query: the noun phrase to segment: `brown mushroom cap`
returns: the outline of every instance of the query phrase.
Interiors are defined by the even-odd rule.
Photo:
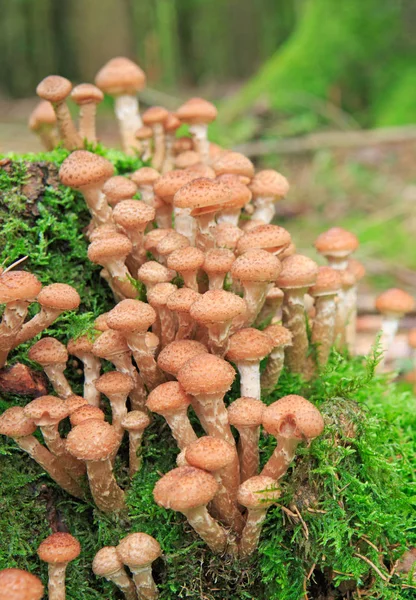
[[[182,273],[195,271],[201,267],[204,262],[205,255],[202,251],[195,247],[191,246],[180,248],[170,253],[167,259],[167,265],[169,268]]]
[[[179,107],[176,113],[177,118],[184,123],[193,124],[208,124],[217,118],[217,109],[213,104],[199,97],[193,97]]]
[[[114,235],[118,235],[119,231],[115,223],[105,223],[107,224],[97,226],[89,235],[90,242],[94,242],[94,241],[103,239],[105,240]]]
[[[152,185],[159,179],[160,175],[158,171],[151,167],[142,167],[132,173],[130,177],[133,182],[139,187],[143,185]],[[152,135],[152,130],[149,128],[145,128],[150,130],[150,138]]]
[[[317,408],[310,402],[301,396],[295,395],[288,395],[278,400],[265,408],[263,415],[263,426],[267,432],[274,436],[278,436],[287,438],[312,439],[323,433],[324,423],[322,416]]]
[[[70,93],[72,89],[72,85],[70,81],[62,76],[52,75],[43,79],[38,85],[36,89],[37,95],[44,100],[54,103],[58,103],[63,102]]]
[[[107,322],[110,328],[118,331],[127,332],[137,331],[144,332],[156,321],[156,314],[153,308],[149,304],[136,300],[128,299],[122,301],[113,308],[107,315]]]
[[[318,272],[318,265],[311,259],[305,256],[297,254],[295,254],[285,259],[282,264],[282,270],[276,282],[277,286],[283,289],[293,289],[307,287],[311,287],[315,283]]]
[[[343,257],[347,256],[356,250],[359,246],[359,242],[357,238],[354,234],[339,227],[334,227],[319,235],[315,242],[315,247],[317,251],[325,256]]]
[[[42,100],[37,105],[30,115],[28,124],[29,128],[33,131],[37,131],[41,129],[45,126],[53,127],[56,123],[56,114],[50,102]]]
[[[104,92],[112,96],[123,95],[134,95],[146,86],[146,78],[145,74],[139,66],[127,58],[121,57],[116,57],[107,62],[98,72],[95,78],[95,84]]]
[[[177,379],[187,393],[192,395],[225,393],[230,389],[235,377],[235,372],[232,366],[224,360],[216,356],[209,354],[200,354],[191,359],[181,368],[177,374]]]
[[[225,209],[229,209],[236,208],[234,209],[242,208],[249,203],[252,197],[252,194],[249,188],[241,182],[239,176],[234,174],[225,173],[218,176],[217,180],[221,181],[227,185],[231,192],[231,199],[225,207]]]
[[[200,162],[194,165],[190,166],[185,169],[188,173],[192,174],[193,178],[199,178],[203,177],[204,178],[215,179],[215,172],[210,166]]]
[[[108,203],[112,206],[114,206],[123,200],[131,199],[137,192],[137,185],[133,180],[123,176],[117,175],[109,178],[102,187],[102,191],[106,198]]]
[[[70,339],[67,345],[67,349],[69,354],[76,356],[82,356],[86,353],[91,353],[93,348],[93,341],[89,339],[89,338],[86,334],[75,339]]]
[[[121,200],[113,209],[113,218],[116,223],[128,231],[131,230],[144,229],[146,225],[152,221],[155,217],[156,212],[154,208],[143,202],[138,200]]]
[[[50,564],[58,564],[67,563],[78,557],[81,551],[81,547],[78,540],[68,533],[58,532],[49,536],[44,540],[43,540],[38,548],[37,553],[41,560]]]
[[[217,176],[225,173],[239,175],[246,179],[246,184],[250,181],[254,175],[254,165],[247,157],[240,153],[229,151],[220,154],[214,161],[212,165]]]
[[[59,178],[62,184],[75,189],[79,189],[96,186],[103,183],[113,175],[114,169],[112,163],[103,157],[85,150],[76,150],[67,157],[62,164],[59,171]]]
[[[46,337],[41,339],[30,348],[28,354],[29,359],[40,364],[40,365],[45,366],[62,363],[66,363],[68,359],[68,353],[66,347],[60,342],[54,338],[50,337]]]
[[[166,306],[169,296],[177,290],[177,286],[170,283],[158,283],[150,290],[148,292],[147,296],[149,304],[153,307],[159,308],[160,307]]]
[[[366,274],[366,270],[363,264],[359,261],[351,257],[348,261],[347,268],[346,270],[351,273],[354,277],[356,282],[357,282],[362,279],[365,275]]]
[[[271,324],[262,331],[270,337],[273,343],[274,348],[278,346],[284,347],[292,345],[292,334],[290,330],[280,325],[276,324]]]
[[[114,394],[129,394],[134,388],[134,382],[130,376],[117,371],[111,371],[100,376],[95,382],[95,386],[98,391],[107,396],[111,396]]]
[[[95,419],[90,419],[83,421],[72,429],[68,435],[66,445],[67,451],[80,460],[93,461],[99,461],[108,459],[111,455],[119,442],[118,432],[107,422]]]
[[[235,257],[234,253],[230,250],[226,248],[215,248],[207,251],[203,263],[203,270],[208,274],[225,274],[229,272],[234,261],[235,261]]]
[[[309,290],[309,294],[316,297],[337,294],[340,290],[342,286],[342,278],[340,272],[327,266],[319,267],[315,283]]]
[[[185,287],[175,290],[169,297],[166,305],[169,310],[180,313],[181,312],[189,312],[192,305],[200,296],[200,293]]]
[[[238,240],[244,235],[243,231],[238,227],[230,223],[225,222],[218,224],[213,229],[213,233],[216,243],[217,247],[222,248],[227,248],[233,251],[237,246]]]
[[[23,407],[14,406],[8,409],[0,415],[0,434],[15,438],[24,437],[33,434],[36,430],[36,426],[34,422],[25,416]]]
[[[167,509],[183,512],[187,510],[208,504],[214,497],[218,489],[218,484],[213,475],[205,471],[189,466],[185,466],[176,468],[167,473],[157,482],[153,491],[154,499],[157,504]]]
[[[124,235],[115,233],[110,237],[97,239],[90,244],[87,253],[90,261],[99,264],[111,260],[121,260],[126,258],[131,252],[133,247],[132,243],[128,237]]]
[[[145,533],[131,533],[121,540],[117,547],[117,552],[123,563],[130,567],[137,567],[144,566],[154,561],[162,555],[162,551],[159,543],[151,536]]]
[[[175,272],[161,264],[155,261],[147,261],[139,268],[138,273],[138,279],[142,282],[146,284],[150,284],[165,283],[170,282],[175,276]]]
[[[135,432],[142,431],[149,426],[151,422],[149,416],[145,413],[138,410],[129,411],[123,419],[121,423],[122,426],[125,430]]]
[[[176,169],[185,169],[200,163],[201,159],[200,154],[194,150],[188,150],[183,152],[176,157],[174,163]]]
[[[152,252],[154,250],[161,239],[170,232],[174,230],[170,228],[158,228],[152,230],[147,233],[144,239],[144,248],[147,250]]]
[[[282,268],[282,264],[277,257],[264,250],[258,249],[250,249],[236,259],[231,268],[231,274],[233,278],[245,282],[271,282],[276,280],[281,272]]]
[[[71,94],[71,98],[76,104],[81,105],[85,104],[92,103],[98,104],[102,102],[104,98],[102,91],[93,84],[83,83],[78,85],[72,90]]]
[[[265,406],[261,400],[249,397],[240,397],[232,402],[227,408],[229,423],[234,426],[239,427],[259,427],[262,423],[262,417]]]
[[[270,337],[266,334],[254,328],[244,328],[246,329],[241,329],[232,335],[229,340],[229,347],[226,355],[227,359],[233,362],[246,361],[259,361],[269,354],[273,348],[273,343]]]
[[[38,294],[37,301],[44,307],[62,310],[74,310],[79,307],[81,300],[77,291],[70,285],[59,283],[55,283],[44,287]]]
[[[9,271],[0,275],[0,304],[18,301],[27,301],[35,299],[41,290],[42,289],[42,285],[34,275],[25,271]]]
[[[84,406],[89,406],[88,401],[84,398],[80,396],[76,395],[72,395],[65,399],[65,403],[67,407],[68,411],[69,416],[70,415],[74,412],[80,408]]]
[[[191,181],[179,189],[174,195],[173,203],[176,208],[187,208],[191,209],[191,214],[195,216],[218,211],[231,200],[231,191],[225,184],[217,180],[200,177]]]
[[[178,382],[174,381],[170,381],[157,386],[149,395],[146,404],[147,408],[152,412],[163,415],[168,412],[175,412],[179,410],[185,409],[191,404],[191,399]]]
[[[170,133],[174,133],[181,125],[181,123],[177,116],[172,113],[169,113],[164,122],[164,127],[166,132]]]
[[[123,564],[119,556],[115,547],[111,546],[107,546],[100,549],[95,556],[92,563],[92,569],[95,575],[105,577],[114,573],[118,571],[123,568]]]
[[[222,290],[209,290],[202,295],[192,305],[190,309],[190,315],[194,320],[207,326],[217,323],[223,323],[231,321],[237,316],[245,314],[247,309],[245,301],[240,297],[233,293]]]
[[[180,369],[192,358],[201,354],[207,354],[208,350],[205,345],[195,340],[178,340],[170,343],[163,348],[157,359],[157,363],[160,368],[167,373],[176,376]]]
[[[265,476],[259,475],[250,478],[241,484],[238,490],[237,499],[239,503],[249,509],[263,508],[266,509],[277,501],[281,495],[276,482],[273,478]]]
[[[156,247],[156,251],[159,256],[167,256],[177,250],[183,249],[189,246],[190,243],[187,237],[177,232],[173,231],[168,233],[159,241]]]
[[[283,175],[276,171],[271,169],[268,169],[257,172],[250,183],[250,189],[255,197],[271,197],[276,199],[280,199],[285,197],[289,190],[289,183]]]
[[[262,224],[264,225],[259,225],[243,235],[239,240],[237,246],[237,252],[241,254],[252,248],[262,249],[272,253],[279,253],[291,243],[291,235],[287,230],[280,226],[269,224]]]
[[[391,288],[380,294],[376,299],[375,303],[377,310],[383,314],[393,314],[402,315],[414,310],[415,306],[415,300],[409,293],[397,288]]]
[[[24,413],[26,417],[34,421],[37,426],[45,426],[59,423],[62,420],[70,414],[69,407],[65,401],[55,396],[46,395],[35,399],[29,403],[24,408]]]
[[[106,321],[107,315],[109,313],[103,313],[97,317],[94,322],[94,329],[100,332],[103,332],[109,330],[109,328]]]
[[[37,577],[26,571],[15,568],[9,568],[0,571],[0,600],[41,600],[44,593],[44,588],[41,582]]]
[[[156,124],[162,124],[169,115],[169,111],[163,107],[159,106],[152,106],[146,110],[141,114],[142,120],[144,124],[151,127]]]
[[[88,405],[83,405],[74,410],[70,415],[70,422],[73,428],[77,426],[83,422],[91,419],[95,420],[104,421],[105,419],[105,415],[103,411],[99,408],[95,406],[87,404]]]
[[[174,196],[178,190],[195,178],[193,174],[184,170],[173,170],[159,177],[159,178],[154,184],[154,191],[157,197],[161,198],[166,203],[172,204]]]
[[[235,458],[235,448],[229,443],[222,439],[209,436],[203,436],[187,446],[185,450],[185,458],[188,464],[193,467],[211,472],[217,471],[232,463]]]
[[[129,352],[129,348],[123,335],[118,331],[108,329],[101,334],[93,344],[93,354],[100,358],[107,358],[124,353]]]

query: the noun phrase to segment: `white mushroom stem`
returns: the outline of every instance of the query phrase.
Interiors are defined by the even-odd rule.
[[[273,349],[269,355],[265,369],[261,375],[261,388],[267,390],[273,389],[277,384],[284,365],[284,359],[285,353],[284,348],[280,346]]]
[[[234,446],[235,442],[234,438],[232,434],[228,420],[228,414],[223,399],[225,393],[220,393],[214,394],[202,394],[194,395],[196,403],[192,402],[194,409],[198,416],[201,415],[201,423],[207,434],[225,440]]]
[[[142,122],[139,111],[139,104],[136,96],[128,95],[120,95],[115,98],[115,113],[119,126],[123,149],[126,154],[133,155],[140,150],[140,144],[135,135],[137,130],[142,126]]]
[[[176,328],[175,317],[174,313],[167,308],[167,306],[159,306],[154,308],[157,312],[160,325],[160,335],[158,335],[161,341],[161,347],[163,348],[167,345],[174,341],[176,333]]]
[[[78,480],[84,476],[86,472],[85,465],[67,452],[65,444],[65,440],[61,438],[59,433],[58,424],[54,425],[40,426],[41,431],[46,445],[53,454],[58,457],[61,466],[70,476],[76,480]]]
[[[260,427],[236,427],[239,433],[238,451],[240,462],[240,479],[241,483],[258,474],[259,464],[259,443]]]
[[[159,123],[155,123],[152,128],[153,132],[154,142],[154,153],[152,159],[152,165],[155,170],[161,171],[164,159],[165,153],[165,136],[164,129],[163,125]]]
[[[100,377],[101,369],[101,361],[91,353],[85,352],[81,353],[79,352],[76,357],[83,362],[84,370],[84,381],[83,396],[89,404],[98,407],[100,402],[100,394],[96,388],[95,385],[96,380]]]
[[[279,436],[277,438],[277,446],[273,453],[261,472],[261,475],[271,477],[276,480],[282,477],[286,472],[290,464],[295,457],[296,449],[300,441],[299,439],[293,438],[284,438]]]
[[[132,573],[133,580],[135,584],[139,598],[141,600],[153,600],[159,597],[158,591],[152,575],[152,569],[151,565],[140,566],[136,566],[130,565],[130,569]]]
[[[107,360],[113,363],[117,370],[122,373],[130,376],[134,382],[135,386],[129,395],[132,410],[145,410],[145,404],[147,397],[146,391],[144,385],[143,379],[137,371],[132,362],[130,355],[127,353],[119,353],[121,354],[107,357]]]
[[[149,392],[166,380],[162,372],[158,366],[151,351],[147,346],[145,339],[145,333],[141,333],[131,332],[126,335],[126,340],[128,345],[132,352],[144,382]]]
[[[68,563],[48,563],[48,596],[49,600],[65,600],[66,596],[65,576]]]
[[[14,346],[15,340],[23,323],[28,311],[29,302],[25,301],[17,301],[6,304],[6,305],[0,325],[0,368],[4,366],[7,360],[7,357],[10,351]]]
[[[214,473],[214,475],[219,485],[218,490],[212,502],[214,508],[217,516],[235,531],[240,534],[244,526],[244,519],[237,507],[235,499],[239,479],[237,476],[237,488],[234,488],[234,497],[230,495],[230,491],[227,487],[227,476],[223,475],[224,468],[218,472]]]
[[[173,153],[174,143],[176,138],[175,133],[165,132],[165,149],[164,160],[162,170],[162,175],[169,171],[174,169],[174,151]]]
[[[265,224],[269,224],[273,219],[275,215],[275,206],[273,197],[262,197],[260,196],[253,199],[254,211],[251,218],[255,220],[263,221]]]
[[[124,295],[120,292],[114,284],[112,279],[109,273],[106,268],[103,268],[100,272],[100,276],[106,281],[110,288],[113,294],[115,302],[117,303],[124,299],[125,299]]]
[[[350,353],[354,354],[356,343],[357,312],[357,287],[358,286],[354,285],[347,290],[345,301],[346,307],[347,316],[346,335],[346,343]]]
[[[218,214],[217,219],[217,224],[224,223],[229,223],[235,226],[238,226],[239,221],[241,213],[241,208],[232,208],[228,209],[224,209]]]
[[[316,297],[315,304],[316,313],[314,319],[312,333],[312,342],[316,344],[317,359],[319,364],[323,366],[327,363],[334,339],[336,312],[335,295]]]
[[[208,128],[206,124],[191,124],[189,128],[195,147],[201,158],[201,162],[208,164],[209,162],[209,147],[208,132]]]
[[[73,150],[82,146],[82,140],[78,133],[65,100],[61,102],[53,103],[53,107],[56,115],[59,134],[63,143],[64,147],[70,150]]]
[[[146,256],[146,252],[143,246],[144,232],[140,230],[136,229],[126,228],[124,231],[125,233],[132,243],[133,246],[131,254],[135,262],[134,267],[139,268],[147,260]]]
[[[127,394],[112,394],[107,396],[109,400],[111,408],[112,418],[111,423],[116,431],[118,436],[121,444],[124,433],[124,429],[121,424],[122,420],[124,419],[127,414],[127,405],[126,407]],[[117,453],[118,447],[117,447],[114,453],[115,454]]]
[[[140,140],[141,146],[141,159],[144,163],[145,162],[149,161],[152,157],[152,147],[151,138],[145,138],[147,139],[142,139]]]
[[[236,365],[240,375],[240,396],[254,398],[260,400],[261,398],[260,375],[260,361],[238,361]]]
[[[197,224],[195,220],[191,215],[191,209],[187,208],[180,208],[174,207],[174,229],[179,233],[185,236],[189,241],[191,246],[195,246],[196,235],[197,231]]]
[[[79,114],[79,132],[81,139],[85,139],[89,142],[94,144],[97,142],[96,133],[96,110],[97,106],[95,102],[88,102],[80,105]]]
[[[397,314],[384,314],[382,323],[381,330],[380,346],[383,352],[383,354],[377,368],[380,372],[383,368],[390,349],[393,343],[398,330],[399,322],[399,318]]]
[[[244,527],[239,545],[239,558],[245,558],[254,552],[258,545],[263,524],[266,518],[268,509],[268,506],[264,508],[248,509],[245,527]]]
[[[229,337],[231,333],[231,329],[232,321],[228,321],[226,322],[210,324],[207,329],[209,338],[208,345],[209,349],[211,353],[216,355],[222,357],[227,353]]]
[[[346,330],[348,314],[347,301],[347,290],[343,289],[339,289],[336,306],[336,313],[334,329],[334,340],[336,343],[337,348],[341,349],[345,346],[346,342]]]
[[[58,309],[50,308],[42,306],[40,312],[36,314],[33,318],[24,324],[15,339],[14,346],[15,347],[31,339],[48,327],[65,311]]]
[[[142,185],[138,186],[138,191],[140,192],[141,200],[142,201],[148,205],[153,207],[155,206],[155,202],[153,186],[145,184],[140,184]]]
[[[108,513],[121,510],[125,508],[125,496],[123,490],[118,486],[113,473],[110,459],[106,459],[101,461],[86,461],[87,471],[91,492],[95,503],[100,510]]]
[[[336,257],[334,256],[327,256],[328,264],[329,266],[335,270],[342,271],[346,270],[348,266],[349,256]]]
[[[136,589],[133,582],[127,574],[126,570],[123,567],[111,573],[106,573],[104,576],[106,580],[110,581],[116,585],[121,591],[124,595],[126,600],[137,600]]]
[[[247,327],[252,325],[256,319],[264,304],[267,293],[272,285],[267,282],[249,282],[241,281],[244,292],[243,296],[247,306],[247,311],[245,317],[244,323]]]
[[[185,312],[176,312],[177,317],[178,325],[177,331],[175,336],[175,340],[192,339],[193,337],[196,325],[194,321],[191,317],[189,313]]]
[[[156,217],[155,219],[158,227],[162,229],[167,229],[172,228],[172,205],[160,201],[156,206]],[[157,258],[164,264],[164,262],[159,255]]]
[[[196,243],[196,247],[205,252],[210,249],[215,247],[215,239],[213,233],[214,229],[216,226],[215,213],[210,213],[206,214],[199,214],[194,217],[197,223]]]
[[[214,553],[222,553],[225,551],[227,544],[227,532],[219,525],[217,521],[210,516],[205,505],[198,507],[182,511],[189,523],[198,534],[207,544]]]
[[[198,439],[194,431],[187,415],[187,407],[182,410],[177,410],[174,412],[165,412],[163,415],[180,450],[186,449],[184,448]]]
[[[56,363],[49,365],[43,365],[44,371],[58,396],[62,398],[66,398],[74,394],[69,383],[64,374],[66,367],[66,363]]]
[[[306,321],[304,309],[304,296],[306,292],[306,288],[300,288],[296,289],[288,289],[284,290],[283,316],[282,323],[292,334],[292,345],[286,349],[286,364],[293,373],[302,373],[306,358],[308,349],[308,341],[306,327]]]
[[[135,431],[129,430],[129,474],[131,478],[140,470],[142,462],[141,451],[141,447],[144,431]]]

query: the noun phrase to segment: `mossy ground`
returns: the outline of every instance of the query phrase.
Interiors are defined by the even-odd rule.
[[[114,587],[91,573],[91,563],[94,553],[105,544],[114,544],[129,531],[144,531],[158,538],[165,554],[155,565],[155,575],[163,600],[178,598],[236,600],[240,599],[279,600],[357,598],[361,596],[390,600],[415,598],[415,588],[390,572],[405,548],[416,544],[415,497],[416,401],[409,391],[373,373],[377,357],[351,359],[334,353],[326,370],[313,382],[306,384],[297,377],[284,372],[276,390],[263,400],[268,404],[287,393],[300,393],[314,401],[326,417],[325,434],[298,452],[297,459],[282,482],[282,496],[278,506],[270,510],[257,554],[244,563],[212,555],[179,514],[156,507],[152,497],[152,489],[159,476],[174,466],[177,451],[163,419],[156,418],[145,434],[142,471],[128,482],[126,445],[122,449],[116,464],[118,482],[128,488],[128,512],[122,516],[103,516],[92,504],[74,500],[60,490],[13,442],[2,438],[0,449],[0,567],[17,566],[33,571],[46,580],[46,566],[39,562],[35,552],[41,540],[54,530],[66,528],[82,542],[82,556],[68,568],[68,598],[88,600],[119,597]],[[63,280],[76,286],[84,301],[78,314],[72,314],[57,322],[50,331],[66,343],[68,336],[88,327],[94,317],[111,307],[111,297],[99,277],[99,268],[86,261],[86,245],[82,232],[89,219],[79,195],[46,181],[52,167],[42,164],[43,179],[35,200],[28,206],[21,186],[29,182],[27,162],[52,161],[58,165],[67,154],[61,150],[47,155],[19,158],[0,172],[0,222],[3,233],[0,257],[8,263],[28,253],[27,266],[45,283]],[[112,153],[118,173],[136,169],[137,161]],[[26,404],[26,397],[2,397],[0,411],[13,404]],[[261,438],[262,461],[266,460],[273,447],[272,438]],[[67,370],[76,391],[81,390],[81,378],[75,367]],[[10,360],[26,362],[27,347],[20,347]],[[238,380],[228,398],[238,396]]]

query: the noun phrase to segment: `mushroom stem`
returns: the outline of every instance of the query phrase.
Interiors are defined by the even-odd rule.
[[[27,314],[29,302],[25,301],[16,301],[6,304],[6,305],[0,325],[0,369],[4,366],[7,360],[7,357],[10,351],[14,346],[15,340]]]
[[[177,312],[178,328],[175,336],[175,340],[192,339],[194,334],[196,325],[195,322],[192,318],[189,313],[183,312]]]
[[[262,525],[266,518],[268,507],[264,508],[248,509],[247,514],[246,523],[242,533],[241,539],[239,543],[239,558],[245,558],[254,552],[258,545],[261,533]]]
[[[88,102],[80,105],[79,114],[79,131],[80,137],[84,140],[85,138],[89,142],[94,144],[97,142],[96,133],[96,125],[95,121],[96,115],[96,102]]]
[[[284,290],[283,315],[283,326],[290,330],[292,334],[292,345],[286,349],[286,363],[290,370],[295,373],[302,373],[305,362],[308,349],[308,342],[304,309],[304,296],[306,292],[306,288],[299,288],[295,289],[288,289]]]
[[[249,362],[238,361],[236,364],[240,375],[240,396],[250,397],[257,399],[261,399],[260,376],[260,362],[249,361]]]
[[[225,551],[227,544],[227,536],[226,532],[213,517],[210,516],[206,507],[207,506],[201,506],[189,509],[182,511],[189,523],[198,534],[207,544],[214,553],[221,553]]]
[[[66,367],[66,363],[57,363],[49,365],[44,365],[43,368],[47,376],[58,396],[62,398],[66,398],[74,394],[71,387],[64,374]]]
[[[65,99],[61,102],[52,103],[56,114],[57,121],[57,125],[61,139],[65,148],[72,150],[82,146],[82,141],[76,129],[66,102]]]
[[[205,252],[210,249],[215,247],[215,239],[213,235],[214,228],[216,228],[215,213],[210,213],[206,214],[198,214],[194,216],[197,223],[196,243],[196,247]]]
[[[273,197],[265,197],[257,196],[253,202],[255,209],[251,217],[253,220],[257,220],[262,221],[267,224],[271,223],[275,215],[275,206]]]
[[[180,450],[185,449],[190,443],[194,442],[197,438],[187,415],[187,410],[186,409],[173,413],[169,413],[165,412],[163,415],[177,443]]]
[[[67,563],[48,563],[48,596],[49,600],[65,600],[66,596],[65,575],[66,573]]]
[[[213,437],[218,437],[225,440],[235,446],[235,441],[231,431],[228,419],[228,414],[223,399],[225,393],[220,393],[214,394],[199,394],[194,396],[195,400],[192,405],[197,415],[201,415],[201,423],[207,434]]]
[[[142,567],[136,566],[131,565],[130,568],[132,575],[137,591],[140,600],[153,600],[158,598],[159,594],[155,583],[153,578],[151,566],[147,565]]]
[[[385,314],[382,322],[381,331],[380,346],[383,352],[381,360],[377,368],[381,371],[384,366],[389,350],[391,347],[398,330],[399,323],[399,319],[396,313],[391,315]]]
[[[346,331],[346,339],[347,347],[350,353],[353,354],[355,349],[356,341],[357,313],[357,285],[354,285],[347,290],[345,301],[347,312],[347,320]]]
[[[15,347],[31,339],[48,327],[62,314],[63,310],[44,307],[42,307],[39,313],[35,315],[32,319],[24,324],[16,337],[14,344]]]
[[[129,430],[129,474],[132,478],[140,469],[142,464],[141,447],[144,430],[142,431],[133,431]]]
[[[152,353],[146,345],[145,333],[142,334],[133,332],[126,336],[127,343],[132,352],[145,384],[149,391],[150,391],[165,381],[165,378],[162,372],[157,365]]]
[[[49,449],[55,456],[59,458],[60,464],[64,470],[68,472],[70,476],[76,480],[78,480],[84,476],[86,472],[85,465],[67,452],[65,444],[65,440],[61,438],[59,433],[58,424],[46,426],[44,425],[40,427],[45,443]]]
[[[108,513],[121,510],[125,508],[125,496],[123,490],[118,486],[113,473],[110,459],[106,459],[101,461],[90,461],[86,460],[87,471],[92,495],[98,508],[104,512]]]
[[[253,476],[257,475],[259,467],[259,443],[260,427],[238,427],[239,434],[238,451],[240,462],[240,481],[242,483]]]
[[[323,366],[327,363],[332,345],[334,341],[334,337],[336,314],[336,310],[335,295],[329,295],[327,296],[321,296],[316,298],[315,303],[316,313],[314,319],[312,333],[312,342],[318,345],[316,349],[318,363]]]
[[[85,353],[82,357],[78,356],[82,362],[84,367],[84,381],[83,396],[87,401],[90,404],[94,406],[99,406],[100,399],[100,395],[95,386],[95,381],[100,377],[101,369],[101,361],[91,353]]]
[[[241,281],[244,291],[243,297],[247,305],[247,312],[245,316],[245,326],[250,326],[256,319],[264,304],[267,293],[271,286],[271,284],[267,282],[255,282],[251,281],[249,282]]]
[[[152,127],[153,131],[154,143],[154,151],[152,159],[152,167],[157,170],[161,171],[163,165],[165,153],[165,137],[164,128],[161,123],[154,123]]]
[[[160,330],[161,346],[162,348],[174,341],[176,333],[176,326],[173,313],[165,306],[158,306],[156,310],[158,314],[158,318],[160,323]]]
[[[195,246],[195,240],[196,236],[197,226],[195,219],[191,215],[191,209],[185,208],[174,207],[174,229],[179,233],[185,236],[189,241],[191,246]]]
[[[267,476],[277,480],[283,476],[286,472],[295,455],[297,447],[301,439],[281,437],[277,437],[278,444],[275,450],[261,472],[261,476]]]
[[[191,124],[189,128],[195,147],[201,158],[201,162],[208,164],[209,162],[209,146],[207,126],[206,124]]]
[[[273,389],[277,384],[284,365],[284,360],[285,352],[283,347],[275,347],[271,352],[267,360],[266,368],[261,375],[261,388],[267,390]]]
[[[119,125],[123,149],[126,154],[131,155],[135,155],[140,149],[140,144],[135,135],[136,131],[142,126],[142,122],[139,111],[139,104],[136,96],[128,95],[121,95],[115,97],[115,113]]]
[[[125,355],[121,354],[118,356],[114,356],[108,357],[108,360],[112,362],[118,371],[128,375],[133,379],[135,386],[129,395],[132,410],[144,410],[147,396],[142,377],[140,375],[134,366],[129,355],[126,352]]]

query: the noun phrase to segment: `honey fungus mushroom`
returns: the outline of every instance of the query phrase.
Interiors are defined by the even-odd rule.
[[[32,574],[20,569],[14,568],[8,568],[6,569],[0,570],[0,600],[40,600],[43,598],[44,588],[42,583],[39,578]]]
[[[65,586],[65,576],[67,567],[69,563],[77,558],[81,551],[81,546],[77,539],[68,533],[58,532],[47,537],[39,546],[37,552],[40,559],[48,564],[48,574],[49,578],[48,585],[49,600],[65,600],[66,595]]]

